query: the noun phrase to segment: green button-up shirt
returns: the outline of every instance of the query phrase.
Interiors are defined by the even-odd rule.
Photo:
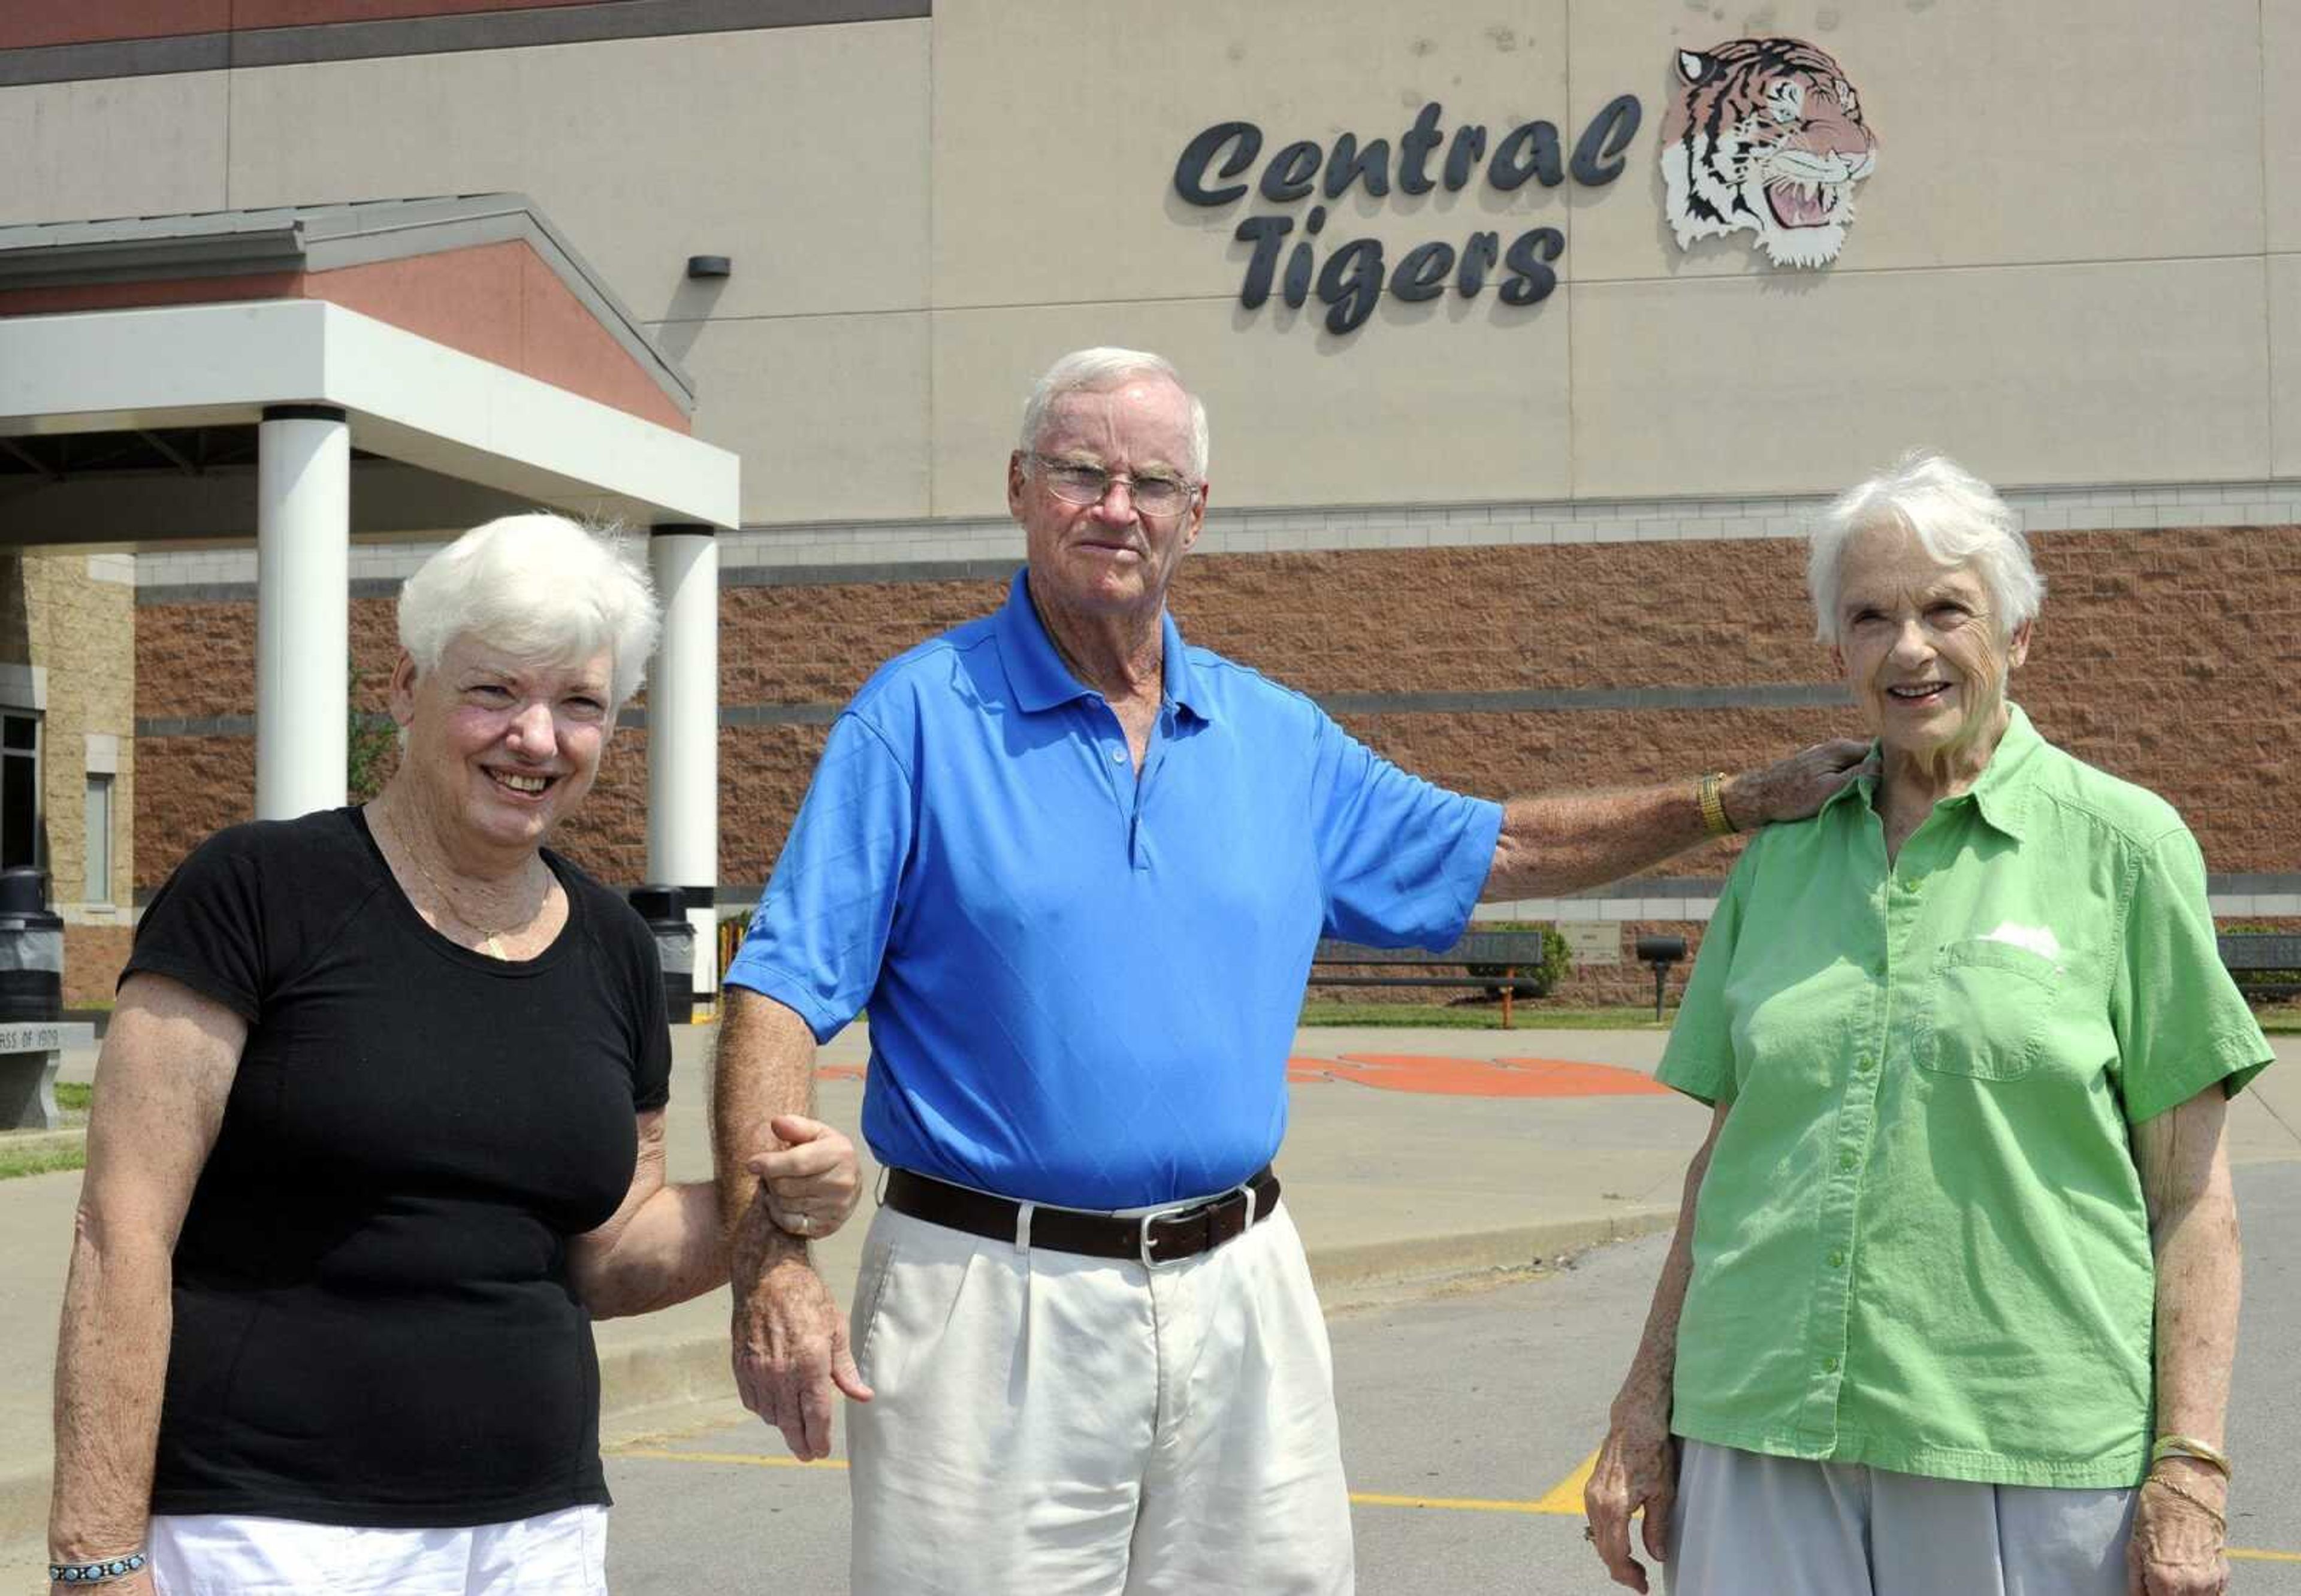
[[[1761,831],[1738,863],[1705,936],[1658,1078],[1703,1101],[1731,1104],[1697,1200],[1693,1273],[1679,1328],[1673,1426],[1682,1435],[1753,1451],[1977,1482],[2110,1488],[2141,1481],[2151,1436],[2155,1271],[2147,1214],[2126,1129],[2220,1082],[2233,1095],[2272,1055],[2217,956],[2200,849],[2171,806],[2047,745],[2019,709],[1975,787],[1937,806],[1889,865],[1870,781],[1848,785],[1808,822]]]

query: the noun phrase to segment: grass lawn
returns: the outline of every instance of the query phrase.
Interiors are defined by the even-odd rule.
[[[1437,1006],[1317,1001],[1305,1003],[1299,1024],[1305,1027],[1341,1026],[1500,1030],[1502,1025],[1501,1009],[1495,1002]],[[1556,1008],[1526,1005],[1516,1007],[1513,1022],[1517,1029],[1622,1030],[1666,1030],[1676,1016],[1675,1006],[1667,1010],[1665,1022],[1657,1026],[1650,1007]],[[2263,1032],[2272,1035],[2301,1035],[2301,1004],[2255,1010]],[[64,1088],[58,1088],[60,1104]]]
[[[1306,1027],[1339,1026],[1501,1030],[1502,1015],[1498,1003],[1430,1006],[1413,1004],[1368,1004],[1326,1000],[1305,1003],[1299,1024]],[[1519,1005],[1513,1010],[1514,1029],[1659,1030],[1650,1007],[1570,1008]]]
[[[10,1138],[0,1136],[0,1180],[82,1168],[86,1158],[84,1140],[77,1139],[66,1143],[27,1136],[22,1145],[10,1145]],[[83,1121],[90,1102],[91,1090],[89,1084],[58,1082],[54,1089],[58,1107],[68,1116]]]
[[[65,1145],[48,1145],[23,1149],[11,1148],[0,1142],[0,1180],[84,1168],[86,1160],[85,1142],[75,1141]]]

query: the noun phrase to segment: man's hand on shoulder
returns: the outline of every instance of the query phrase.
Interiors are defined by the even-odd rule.
[[[1800,820],[1812,816],[1829,797],[1854,778],[1878,773],[1868,742],[1849,739],[1837,739],[1810,747],[1770,765],[1729,778],[1719,793],[1728,819],[1737,830],[1750,831],[1765,824]]]
[[[774,1225],[764,1190],[737,1224],[733,1243],[732,1370],[744,1405],[782,1432],[792,1455],[805,1461],[829,1455],[836,1393],[864,1402],[873,1397],[851,1355],[844,1316],[807,1257],[806,1246]]]

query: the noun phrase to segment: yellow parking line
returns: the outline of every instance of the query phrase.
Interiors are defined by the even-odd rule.
[[[1531,1511],[1579,1517],[1584,1513],[1583,1492],[1594,1469],[1599,1453],[1594,1450],[1577,1468],[1535,1501]]]
[[[1349,1498],[1353,1504],[1447,1510],[1529,1514],[1544,1511],[1537,1503],[1526,1500],[1484,1499],[1456,1499],[1353,1492]]]
[[[1528,1500],[1451,1498],[1355,1492],[1349,1497],[1352,1504],[1422,1509],[1581,1517],[1583,1510],[1582,1493],[1598,1457],[1595,1451],[1538,1500]],[[682,1450],[644,1447],[607,1448],[611,1456],[664,1461],[816,1470],[844,1470],[849,1466],[843,1458],[808,1461],[773,1455]],[[2226,1552],[2230,1559],[2301,1564],[2301,1552],[2231,1547]]]

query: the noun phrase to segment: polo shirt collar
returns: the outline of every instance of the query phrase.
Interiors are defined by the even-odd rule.
[[[1038,614],[1027,588],[1027,566],[1015,574],[1005,603],[994,619],[1000,656],[1016,704],[1026,713],[1040,713],[1084,698],[1100,696],[1075,677],[1060,656]],[[1162,611],[1162,689],[1165,698],[1202,721],[1212,720],[1204,682],[1192,666],[1179,629],[1171,614]]]
[[[2023,840],[2023,821],[2029,786],[2029,768],[2045,744],[2019,705],[2008,703],[2009,721],[1987,767],[1973,787],[1948,803],[1973,805],[1985,823],[2017,842]],[[1841,803],[1857,802],[1866,808],[1874,805],[1875,777],[1864,777],[1843,786],[1820,806],[1824,814]],[[1873,740],[1870,750],[1872,757],[1879,756],[1880,746]]]

